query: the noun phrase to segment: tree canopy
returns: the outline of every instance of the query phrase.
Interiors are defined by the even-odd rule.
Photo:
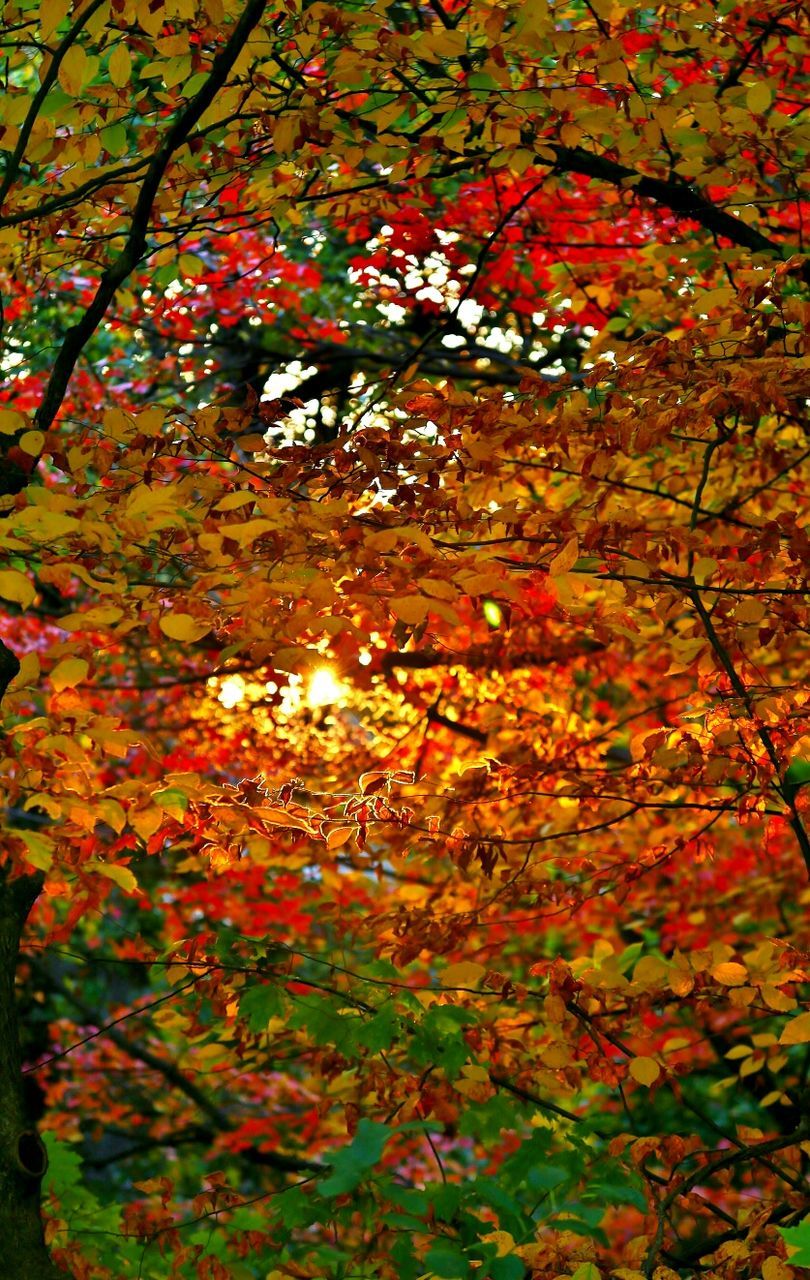
[[[801,3],[699,0],[636,7],[621,0],[341,0],[10,0],[2,12],[0,515],[1,849],[0,879],[0,1226],[13,1280],[738,1280],[793,1280],[810,1261],[810,1016],[806,919],[810,900],[810,446],[808,442],[807,27]]]

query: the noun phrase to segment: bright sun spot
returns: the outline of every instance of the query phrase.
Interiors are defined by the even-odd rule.
[[[220,681],[215,678],[208,682],[210,687],[218,690],[216,695],[223,708],[230,710],[248,701],[261,700],[263,691],[272,696],[279,692],[278,712],[284,717],[293,717],[303,704],[312,709],[333,705],[344,701],[349,686],[340,679],[332,667],[325,665],[315,669],[305,684],[302,676],[294,673],[289,675],[285,684],[280,687],[274,680],[263,686],[250,684],[239,674],[230,675]]]
[[[218,696],[219,701],[227,710],[239,704],[243,700],[245,693],[245,682],[240,675],[232,675],[223,680]]]
[[[316,668],[309,681],[306,694],[307,705],[312,709],[337,703],[344,698],[347,690],[346,684],[340,680],[333,669],[327,666]]]

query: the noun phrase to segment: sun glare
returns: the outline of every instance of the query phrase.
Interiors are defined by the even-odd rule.
[[[345,697],[347,686],[339,678],[330,666],[316,668],[309,681],[306,694],[307,705],[312,709],[338,703]]]
[[[246,687],[244,679],[238,675],[232,675],[223,680],[218,696],[219,701],[226,709],[230,709],[237,705],[244,699]]]

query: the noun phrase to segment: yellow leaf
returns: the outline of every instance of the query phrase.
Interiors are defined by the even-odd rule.
[[[109,79],[114,86],[121,88],[129,83],[131,75],[131,57],[125,44],[119,43],[111,54],[108,65]]]
[[[288,155],[293,152],[300,127],[300,122],[297,115],[289,115],[277,121],[273,131],[273,147],[278,154]]]
[[[766,608],[764,603],[754,597],[749,597],[736,607],[734,614],[734,619],[740,622],[752,624],[759,623],[764,617],[766,612]]]
[[[486,972],[485,966],[475,962],[464,961],[448,966],[441,975],[441,985],[447,987],[476,987]]]
[[[421,590],[425,595],[447,601],[455,601],[458,597],[458,590],[454,585],[444,580],[436,579],[423,578],[418,580],[417,584]]]
[[[177,494],[169,485],[156,485],[152,486],[140,484],[135,487],[127,503],[126,514],[132,517],[139,515],[151,515],[174,511],[177,505]],[[143,415],[138,416],[138,426],[141,427],[141,419]]]
[[[69,631],[88,630],[94,630],[108,626],[117,621],[123,616],[123,611],[115,606],[97,606],[88,610],[61,618],[59,624],[61,629]]]
[[[779,1040],[781,1045],[796,1045],[810,1043],[810,1012],[806,1012],[792,1019],[785,1027]]]
[[[39,870],[48,871],[53,862],[54,850],[53,842],[49,838],[34,832],[22,830],[17,833],[27,847],[27,851],[24,855],[26,861]]]
[[[38,457],[42,451],[45,441],[45,437],[43,432],[37,430],[25,431],[19,441],[19,447],[26,453],[34,457]]]
[[[746,104],[749,110],[754,114],[763,114],[769,108],[772,98],[772,94],[771,89],[766,82],[761,81],[749,88],[746,94]]]
[[[163,820],[162,810],[157,807],[153,807],[135,812],[130,811],[128,818],[129,824],[142,839],[146,840],[157,831]]]
[[[229,511],[248,504],[256,502],[256,493],[246,490],[240,490],[228,494],[215,504],[215,510],[220,511]]]
[[[59,83],[66,93],[71,96],[79,96],[90,77],[89,60],[83,48],[77,44],[73,44],[66,52],[59,67],[58,74]]]
[[[15,527],[22,529],[36,539],[47,541],[78,530],[81,524],[75,517],[41,507],[30,507],[15,517]]]
[[[103,821],[114,830],[116,834],[120,834],[126,822],[126,814],[120,803],[112,797],[104,797],[98,801],[98,809]]]
[[[161,630],[170,638],[175,640],[192,642],[199,639],[210,631],[210,623],[200,621],[189,614],[183,613],[169,613],[160,618],[159,625]]]
[[[769,1008],[781,1012],[789,1012],[796,1008],[796,999],[783,993],[777,986],[766,982],[762,987],[760,993],[763,1001]]]
[[[733,962],[727,962],[716,965],[712,971],[712,977],[718,982],[725,986],[736,987],[745,985],[748,980],[748,972],[743,965]]]
[[[68,657],[60,661],[50,673],[50,679],[55,691],[60,692],[65,689],[74,687],[85,679],[88,673],[89,665],[86,660],[75,657]]]
[[[0,571],[0,598],[19,604],[24,609],[29,607],[35,598],[36,594],[34,586],[24,574],[16,570],[11,569]]]
[[[41,0],[39,15],[40,32],[44,40],[48,40],[53,35],[71,7],[70,0]]]
[[[314,834],[314,829],[306,819],[298,816],[290,810],[282,809],[271,806],[263,806],[255,810],[262,820],[274,826],[298,829],[304,831],[310,835]]]
[[[408,625],[415,626],[424,621],[428,611],[428,602],[424,597],[413,596],[411,597],[397,597],[390,600],[390,608],[397,618]]]
[[[515,1253],[530,1267],[539,1267],[543,1265],[547,1262],[549,1253],[548,1244],[545,1242],[520,1245],[515,1248]]]
[[[655,986],[668,976],[669,966],[661,959],[655,956],[644,956],[637,963],[634,969],[632,979],[634,983],[639,983],[645,986]]]
[[[135,876],[128,868],[112,863],[107,863],[91,859],[86,865],[87,871],[93,871],[111,880],[126,892],[133,892],[138,888]]]
[[[10,686],[11,691],[31,686],[38,680],[40,673],[40,662],[37,653],[29,653],[22,656],[20,660],[20,669]]]
[[[196,255],[189,253],[184,253],[179,256],[178,265],[181,272],[184,276],[193,278],[202,275],[206,271],[205,263]]]
[[[779,1258],[772,1256],[763,1261],[761,1269],[763,1280],[793,1280],[794,1274],[794,1270]]]
[[[23,429],[26,425],[26,419],[22,414],[16,411],[4,407],[0,409],[0,434],[13,434]]]
[[[258,538],[271,531],[275,531],[278,527],[278,522],[263,517],[243,521],[220,525],[219,533],[237,542],[241,547],[245,548],[253,543]],[[266,442],[262,440],[262,446],[266,448]]]
[[[340,847],[350,839],[352,834],[352,828],[348,827],[336,827],[329,832],[326,839],[327,849],[332,850]]]
[[[552,577],[569,571],[575,564],[579,555],[578,537],[574,536],[569,539],[558,553],[550,560],[548,572]]]
[[[564,1044],[554,1043],[541,1050],[539,1054],[541,1060],[544,1065],[554,1069],[560,1069],[571,1064],[572,1060],[572,1056],[570,1051]]]
[[[496,1245],[496,1257],[502,1257],[507,1256],[515,1250],[515,1241],[512,1235],[508,1232],[501,1230],[496,1230],[480,1237],[482,1242],[491,1243]]]
[[[639,1057],[632,1061],[629,1068],[630,1076],[639,1083],[649,1087],[658,1079],[661,1070],[659,1064],[653,1059],[649,1057]]]
[[[693,575],[695,582],[702,585],[718,570],[718,562],[714,559],[710,557],[699,557],[695,563],[693,571]]]

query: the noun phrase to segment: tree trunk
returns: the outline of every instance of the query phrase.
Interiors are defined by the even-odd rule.
[[[27,1117],[23,1091],[15,983],[20,934],[41,887],[41,877],[26,876],[10,881],[4,877],[0,882],[0,1239],[3,1251],[2,1273],[17,1280],[65,1280],[65,1273],[55,1266],[45,1244],[40,1213],[40,1188],[48,1162],[44,1145]]]
[[[16,973],[21,933],[31,909],[42,887],[42,875],[23,876],[10,880],[7,867],[0,870],[0,1243],[2,1247],[2,1274],[16,1280],[65,1280],[65,1273],[54,1265],[45,1243],[40,1212],[41,1183],[47,1166],[46,1150],[27,1114],[23,1090],[16,991]],[[11,650],[0,640],[0,699],[19,670],[19,662]]]

